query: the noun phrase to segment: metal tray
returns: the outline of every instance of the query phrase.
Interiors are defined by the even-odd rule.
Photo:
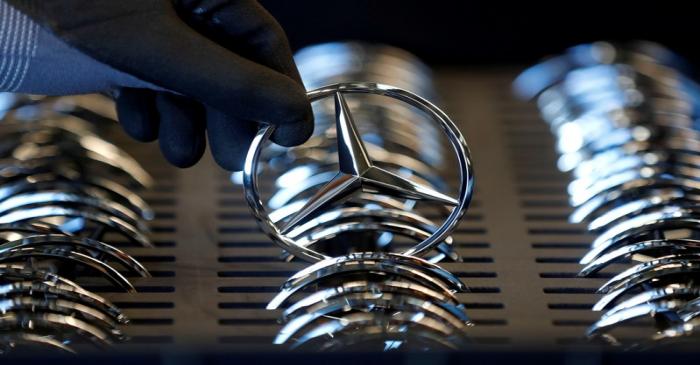
[[[585,329],[600,315],[590,310],[597,297],[594,292],[615,266],[593,278],[577,278],[578,260],[592,239],[582,227],[566,222],[570,211],[565,190],[568,177],[555,169],[555,155],[551,137],[545,123],[540,120],[533,105],[514,99],[510,93],[510,83],[517,69],[466,70],[458,69],[438,69],[434,76],[442,98],[440,104],[461,127],[473,152],[477,184],[475,199],[455,236],[459,253],[465,258],[464,262],[443,264],[445,268],[458,274],[473,292],[459,295],[476,325],[468,332],[475,346],[483,349],[525,348],[562,349],[581,342]],[[109,287],[93,278],[81,279],[88,288],[102,293],[126,310],[133,322],[124,329],[133,340],[119,348],[127,350],[147,350],[163,346],[231,351],[252,351],[276,349],[270,342],[280,327],[277,321],[278,312],[263,309],[286,278],[306,264],[302,263],[284,263],[279,260],[280,251],[258,230],[243,199],[242,189],[230,183],[228,173],[218,168],[209,156],[193,168],[181,170],[169,167],[159,154],[157,145],[132,142],[115,126],[110,139],[125,147],[157,178],[158,187],[142,193],[158,213],[152,226],[156,249],[126,247],[155,274],[153,279],[134,279],[140,293],[131,295],[111,292]],[[630,328],[629,335],[634,337],[634,328]]]

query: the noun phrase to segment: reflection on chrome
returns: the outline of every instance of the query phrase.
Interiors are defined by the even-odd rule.
[[[98,136],[91,122],[63,114],[72,102],[70,98],[56,98],[3,94],[3,118],[0,127],[0,265],[0,353],[37,349],[47,349],[69,353],[76,353],[75,343],[85,343],[103,348],[129,339],[119,327],[129,322],[121,310],[102,297],[88,291],[69,279],[83,272],[95,273],[123,291],[135,293],[135,288],[126,275],[149,277],[149,271],[129,254],[107,243],[116,235],[144,247],[151,247],[145,222],[153,218],[153,213],[146,203],[126,186],[150,186],[154,181],[134,159],[117,147]],[[102,96],[89,96],[98,100]]]
[[[315,135],[305,145],[287,149],[272,145],[267,141],[273,128],[262,129],[253,142],[242,175],[231,178],[245,185],[246,199],[262,230],[285,251],[286,260],[299,259],[314,263],[288,279],[266,307],[271,310],[286,308],[281,319],[284,325],[273,342],[288,348],[318,351],[460,349],[467,344],[466,329],[472,324],[455,294],[469,289],[458,278],[434,263],[444,260],[461,260],[454,250],[451,233],[470,204],[474,180],[469,151],[462,135],[446,114],[419,95],[434,96],[428,69],[411,55],[392,47],[350,43],[331,43],[300,50],[296,57],[314,109],[317,124]],[[447,186],[443,165],[445,147],[450,147],[456,156],[460,186]],[[373,80],[381,83],[357,82],[353,80]]]
[[[439,345],[457,349],[466,342],[465,329],[471,325],[463,307],[453,294],[467,289],[461,281],[440,267],[415,257],[383,253],[356,253],[322,261],[296,274],[282,286],[282,290],[268,305],[268,309],[277,309],[289,303],[283,314],[284,327],[275,339],[275,344],[286,344],[294,348],[307,348],[307,342],[318,344],[317,337],[335,341],[338,335],[353,337],[355,342],[366,331],[369,324],[382,326],[385,336],[379,344],[389,340],[399,341],[406,336],[422,336],[422,332],[427,332],[441,339]],[[350,318],[362,313],[363,325],[346,323]],[[413,343],[407,343],[408,348],[417,349]],[[314,294],[305,294],[311,289]]]
[[[644,42],[623,45],[600,42],[571,48],[564,54],[550,59],[523,72],[514,82],[515,93],[524,98],[535,99],[543,117],[550,125],[557,140],[560,170],[570,172],[574,179],[568,186],[571,205],[576,208],[569,220],[573,223],[588,223],[588,230],[598,235],[580,263],[585,265],[579,276],[589,276],[608,269],[616,274],[598,289],[602,296],[592,309],[605,312],[588,330],[588,338],[624,346],[646,347],[663,345],[692,338],[698,334],[700,290],[696,282],[700,272],[700,213],[697,207],[700,190],[700,134],[697,123],[700,106],[700,87],[683,72],[684,64],[675,54],[656,44]],[[614,264],[629,264],[629,268],[618,272]],[[649,333],[640,340],[640,328],[649,328]],[[636,326],[640,322],[651,322],[646,326]]]

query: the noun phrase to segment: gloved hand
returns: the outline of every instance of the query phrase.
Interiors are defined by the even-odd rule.
[[[278,125],[271,139],[284,147],[303,143],[313,132],[313,116],[284,32],[272,16],[253,0],[0,0],[0,24],[6,31],[0,33],[0,90],[56,95],[93,92],[117,88],[116,101],[119,120],[128,134],[141,141],[160,140],[161,151],[171,163],[181,167],[191,166],[201,158],[206,146],[206,132],[215,161],[227,170],[240,170],[249,145],[261,122]]]

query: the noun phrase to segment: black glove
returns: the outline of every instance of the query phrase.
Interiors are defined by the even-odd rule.
[[[83,87],[86,78],[95,77],[94,84],[118,87],[116,99],[118,116],[127,133],[141,141],[160,140],[161,151],[171,163],[181,167],[191,166],[200,159],[205,149],[205,128],[215,161],[227,170],[240,170],[249,145],[258,128],[258,121],[278,125],[271,139],[285,147],[303,143],[313,132],[313,116],[284,32],[272,16],[253,0],[3,0],[39,24],[52,36],[69,45],[72,51],[101,65],[96,72],[73,70],[61,78],[81,80]],[[42,73],[30,68],[28,80]],[[87,85],[76,91],[87,92],[96,86]],[[80,64],[77,57],[67,68]]]

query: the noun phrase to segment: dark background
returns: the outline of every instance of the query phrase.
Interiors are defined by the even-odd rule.
[[[700,11],[692,9],[691,1],[680,2],[666,1],[649,2],[591,1],[561,1],[555,4],[539,4],[528,1],[487,1],[433,0],[261,0],[262,4],[277,18],[286,30],[293,47],[297,49],[306,45],[333,40],[364,40],[388,43],[408,50],[434,64],[452,64],[469,65],[530,64],[549,54],[558,53],[572,45],[599,40],[623,41],[640,39],[660,42],[683,56],[696,65],[700,65],[699,48]]]

